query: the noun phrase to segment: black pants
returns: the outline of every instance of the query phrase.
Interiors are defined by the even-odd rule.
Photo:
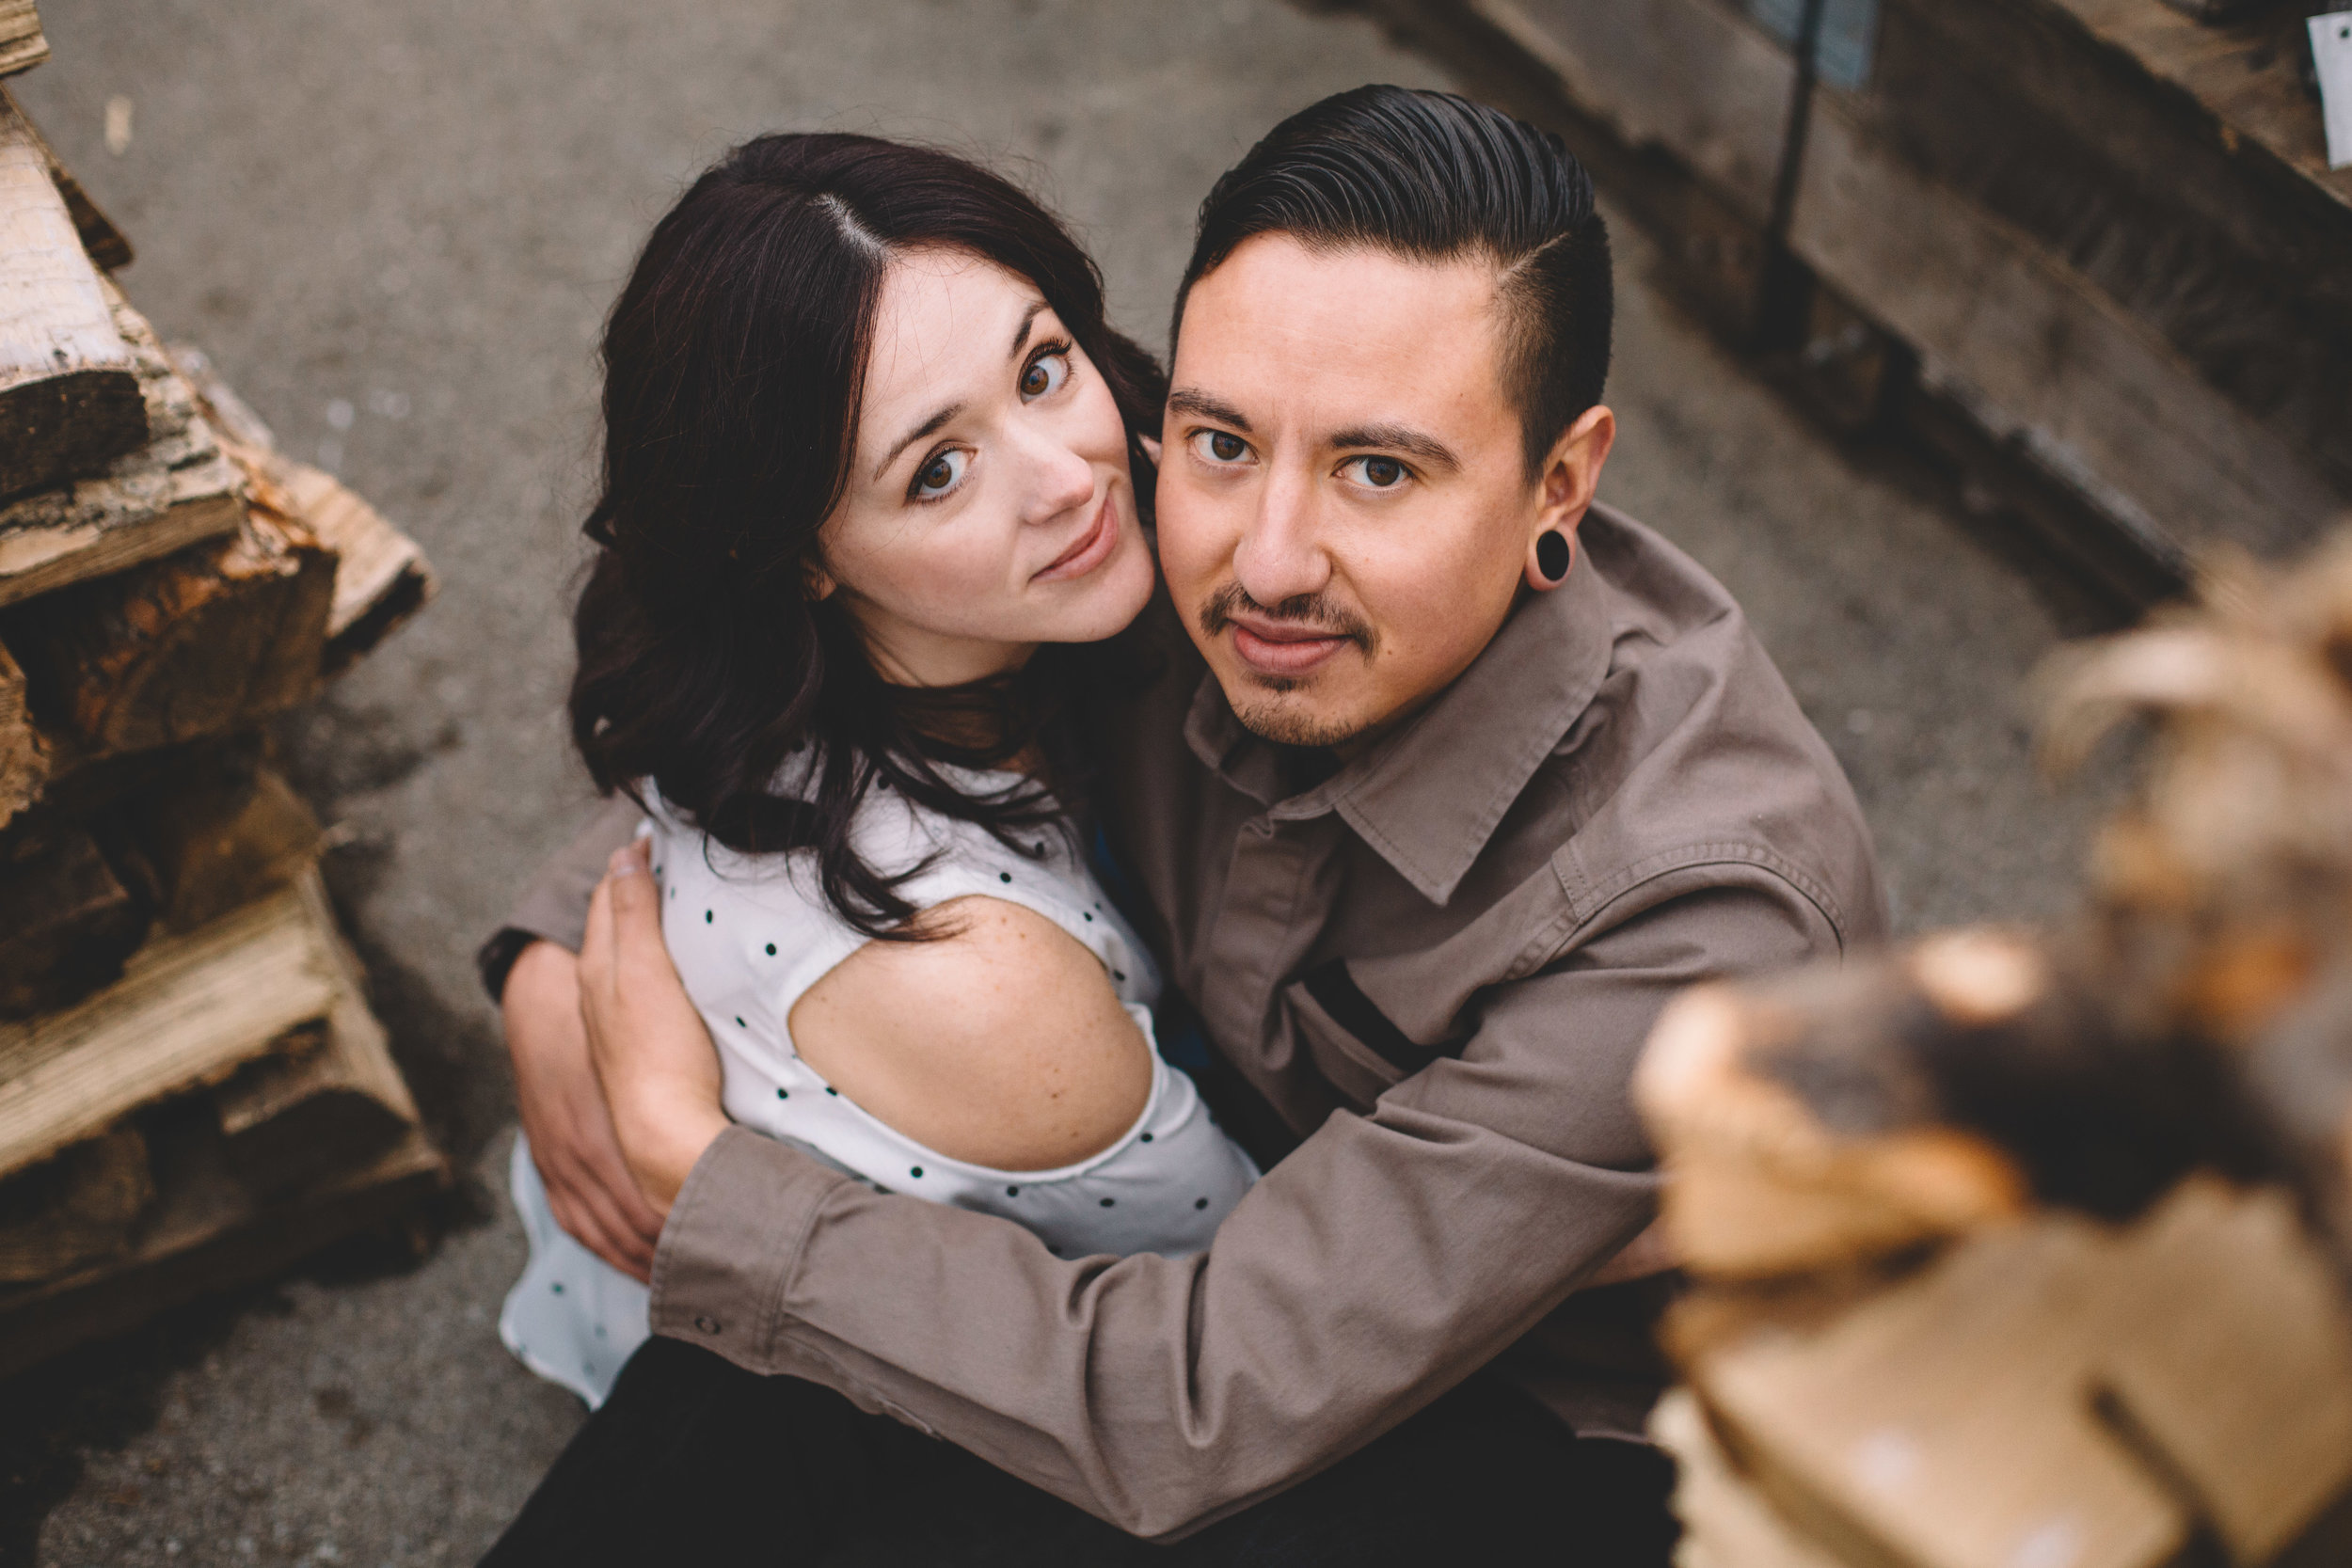
[[[946,1443],[859,1410],[832,1390],[798,1379],[753,1376],[698,1347],[656,1338],[627,1364],[607,1404],[584,1425],[482,1568],[594,1568],[596,1564],[858,1568],[1116,1568],[1120,1565],[1374,1568],[1386,1564],[1545,1564],[1554,1568],[1665,1568],[1675,1531],[1666,1509],[1672,1468],[1661,1455],[1628,1444],[1580,1439],[1517,1389],[1476,1379],[1338,1465],[1170,1546],[1149,1545]]]

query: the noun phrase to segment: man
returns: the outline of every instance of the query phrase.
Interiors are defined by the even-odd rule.
[[[526,899],[506,1008],[529,1130],[567,1226],[617,1260],[651,1264],[656,1332],[492,1560],[660,1551],[677,1560],[1119,1561],[1136,1537],[1174,1542],[1177,1561],[1665,1560],[1664,1465],[1637,1445],[1659,1375],[1646,1333],[1665,1286],[1632,1246],[1654,1213],[1655,1176],[1627,1094],[1633,1056],[1663,1002],[1687,983],[1790,964],[1876,939],[1883,921],[1865,829],[1841,774],[1720,586],[1656,536],[1593,499],[1615,431],[1601,397],[1612,309],[1607,239],[1583,172],[1552,137],[1455,97],[1379,87],[1327,99],[1280,125],[1211,192],[1178,304],[1156,511],[1171,619],[1168,669],[1110,736],[1112,845],[1138,918],[1206,1040],[1201,1073],[1282,1155],[1199,1258],[1060,1260],[1014,1225],[869,1189],[677,1099],[660,1071],[708,1049],[662,960],[645,878],[605,882],[584,986],[574,976],[583,896],[631,818],[608,813]],[[616,1136],[649,1193],[628,1188],[587,1059],[591,1028],[621,1116]]]

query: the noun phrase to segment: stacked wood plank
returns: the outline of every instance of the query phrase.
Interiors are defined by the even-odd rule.
[[[1669,1316],[1668,1345],[1685,1377],[1653,1428],[1682,1464],[1683,1568],[1727,1564],[1930,1568],[2249,1568],[2352,1562],[2352,534],[2284,574],[2239,562],[2209,577],[2204,604],[2063,658],[2051,673],[2053,754],[2066,760],[2127,716],[2153,720],[2153,765],[2141,794],[2106,827],[2095,853],[2090,906],[2065,929],[1950,932],[1839,969],[1687,993],[1660,1020],[1637,1074],[1637,1094],[1669,1172],[1665,1222],[1698,1286]]]
[[[1820,71],[1803,70],[1788,42],[1801,0],[1356,0],[1438,48],[1472,90],[1561,129],[1615,200],[1667,237],[1663,261],[1692,298],[1842,429],[1902,427],[1968,472],[1969,493],[2037,528],[2062,556],[2124,598],[2144,604],[2179,589],[2204,546],[2231,541],[2274,556],[2304,548],[2352,512],[2352,172],[2327,168],[2320,104],[2309,86],[2302,7],[2129,0],[1828,0]]]
[[[262,722],[309,698],[425,602],[434,583],[416,546],[330,476],[289,459],[198,354],[167,350],[111,277],[130,249],[0,87],[0,1375],[198,1292],[257,1275],[353,1228],[389,1220],[446,1180],[318,879],[320,826],[272,766]],[[37,16],[27,0],[0,0],[0,74],[44,57]]]

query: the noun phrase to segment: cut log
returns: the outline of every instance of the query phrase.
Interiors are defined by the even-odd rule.
[[[35,0],[0,0],[0,75],[14,74],[39,65],[49,57],[49,48],[43,34]]]
[[[1661,1398],[1650,1419],[1650,1436],[1675,1460],[1677,1477],[1673,1507],[1684,1529],[1676,1556],[1676,1568],[1847,1568],[1844,1562],[1806,1538],[1739,1473],[1708,1430],[1703,1409],[1688,1389],[1677,1387]]]
[[[1691,1369],[1691,1379],[1727,1448],[1780,1513],[1848,1562],[1926,1568],[2013,1568],[2016,1563],[2065,1562],[2073,1568],[2166,1568],[2187,1541],[2192,1524],[2181,1503],[2106,1431],[2092,1411],[2083,1377],[2092,1346],[2114,1321],[2110,1243],[2088,1222],[2054,1219],[1974,1236],[1915,1279],[1881,1294],[1822,1332],[1809,1336],[1759,1335]]]
[[[420,610],[437,592],[436,578],[419,546],[355,493],[327,473],[278,455],[273,467],[293,507],[293,515],[338,557],[322,673],[330,676],[341,673]]]
[[[115,980],[148,931],[153,907],[141,889],[127,885],[89,833],[72,823],[42,823],[16,829],[0,839],[0,1018],[20,1019],[71,1005]]]
[[[145,1142],[135,1128],[124,1126],[69,1148],[46,1163],[0,1181],[0,1284],[50,1279],[126,1251],[156,1196]]]
[[[43,149],[10,105],[0,102],[0,495],[18,494],[95,472],[149,440],[147,411],[133,354],[117,325],[103,285],[51,176]]]
[[[318,856],[322,837],[315,817],[278,774],[236,752],[186,759],[183,778],[171,788],[150,791],[124,810],[131,832],[157,883],[162,924],[171,931],[189,931],[297,881]]]
[[[27,705],[24,673],[5,648],[0,646],[0,825],[4,825],[40,797],[49,775],[49,760],[46,748],[33,721]]]
[[[158,1203],[130,1254],[39,1285],[0,1291],[0,1379],[72,1347],[119,1334],[182,1303],[267,1277],[331,1242],[372,1227],[397,1225],[421,1202],[450,1185],[447,1164],[420,1129],[411,1128],[395,1148],[371,1162],[358,1163],[314,1186],[274,1199],[257,1198],[229,1167],[218,1131],[208,1116],[178,1131],[184,1135],[153,1141]]]
[[[336,559],[311,538],[257,513],[236,535],[111,578],[72,587],[16,608],[0,620],[0,632],[24,667],[32,707],[40,723],[73,743],[78,761],[185,741],[246,724],[306,699],[318,685],[333,594]]]
[[[14,1170],[93,1133],[139,1105],[173,1092],[223,1079],[240,1064],[264,1053],[299,1024],[327,1017],[343,987],[331,930],[324,930],[299,889],[283,892],[191,934],[155,938],[130,958],[121,980],[65,1011],[0,1027],[0,1174]]]
[[[389,1037],[363,1000],[363,971],[337,934],[323,888],[314,874],[304,878],[301,888],[315,925],[335,954],[341,983],[337,1001],[309,1049],[276,1052],[248,1065],[213,1094],[232,1165],[258,1194],[276,1193],[314,1182],[333,1170],[388,1148],[419,1120],[416,1105],[389,1052]]]
[[[1920,1568],[2003,1568],[2023,1561],[2064,1561],[2081,1568],[2149,1568],[2172,1564],[2193,1532],[2213,1534],[2231,1562],[2265,1562],[2307,1532],[2352,1480],[2352,1320],[2280,1191],[2240,1192],[2202,1177],[2188,1182],[2128,1233],[2053,1215],[1966,1239],[1922,1271],[1815,1331],[1762,1333],[1700,1356],[1690,1376],[1728,1451],[1784,1516],[1849,1561],[1916,1564]]]
[[[146,407],[149,440],[97,476],[24,497],[0,508],[0,607],[156,559],[201,540],[236,531],[246,514],[243,476],[223,453],[185,381],[174,371],[151,327],[106,279],[100,279],[117,328],[131,350]]]
[[[0,83],[0,103],[4,103],[21,119],[46,159],[52,180],[61,196],[91,261],[111,273],[129,265],[135,255],[127,237],[95,203],[52,149],[4,83]]]
[[[249,478],[256,504],[298,524],[337,555],[334,602],[329,618],[324,674],[332,676],[349,666],[429,602],[438,586],[420,547],[363,499],[326,472],[294,460],[279,451],[266,423],[229,387],[202,351],[181,343],[168,352],[196,392],[202,411]]]

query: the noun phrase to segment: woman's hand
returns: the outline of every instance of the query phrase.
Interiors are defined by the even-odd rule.
[[[564,1228],[605,1261],[643,1281],[647,1279],[664,1216],[644,1199],[624,1161],[596,1072],[581,1011],[577,957],[553,942],[540,941],[526,948],[512,967],[502,996],[501,1009],[514,1069],[520,1118],[554,1218]]]
[[[697,1159],[728,1123],[721,1105],[722,1077],[715,1048],[670,958],[661,933],[658,893],[649,872],[649,846],[643,840],[615,852],[593,897],[579,969],[580,1007],[623,1157],[644,1196],[664,1217]]]

